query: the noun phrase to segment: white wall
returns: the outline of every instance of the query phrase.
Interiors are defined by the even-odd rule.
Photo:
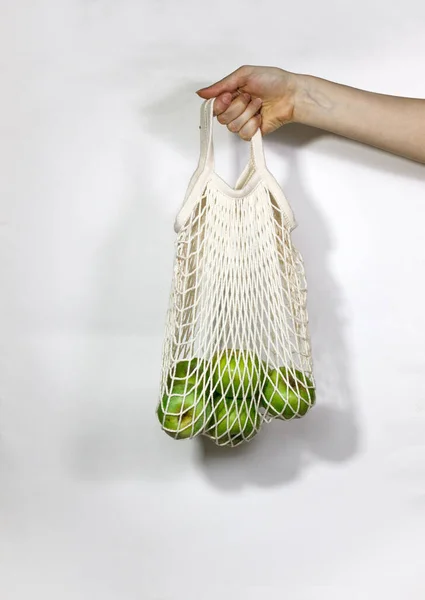
[[[293,237],[304,256],[310,289],[311,330],[319,392],[317,408],[303,421],[266,427],[256,441],[231,452],[200,442],[174,442],[161,432],[155,418],[163,330],[173,259],[173,222],[198,157],[198,99],[193,92],[244,63],[276,65],[385,93],[424,97],[425,3],[415,0],[392,3],[385,0],[325,0],[290,4],[271,0],[222,2],[109,0],[2,0],[0,7],[0,162],[2,174],[0,184],[0,587],[2,600],[133,600],[252,599],[330,600],[424,598],[425,468],[424,312],[425,294],[425,167],[306,127],[289,126],[266,140],[267,159],[293,206],[299,225]],[[247,157],[247,146],[216,125],[219,174],[234,182]]]

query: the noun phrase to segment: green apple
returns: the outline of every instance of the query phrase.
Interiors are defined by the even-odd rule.
[[[282,366],[281,368],[272,370],[268,373],[265,385],[263,389],[263,398],[262,402],[267,414],[273,417],[281,418],[285,420],[304,416],[315,402],[315,389],[310,379],[298,370],[292,371]]]
[[[189,378],[185,382],[177,383],[173,386],[170,394],[164,394],[157,408],[157,416],[162,427],[167,434],[176,439],[185,439],[196,435],[202,432],[211,417],[212,409],[211,402],[205,400],[205,397],[200,393],[200,389],[197,382],[194,378]]]
[[[230,442],[234,445],[242,441],[250,439],[257,433],[261,425],[261,417],[256,408],[255,404],[251,402],[249,403],[236,399],[231,399],[224,397],[216,400],[213,406],[213,413],[210,421],[206,429],[206,433],[213,438],[220,444],[225,444]]]
[[[261,379],[262,369],[262,363],[253,353],[238,349],[240,350],[224,350],[212,358],[212,373],[213,389],[217,395],[233,398],[251,398],[256,392]]]
[[[181,380],[186,380],[187,378],[191,378],[201,371],[204,361],[200,361],[196,358],[189,360],[182,360],[176,363],[175,363],[174,367],[170,369],[169,376],[169,382],[179,383],[183,383],[185,381],[178,381]]]
[[[209,376],[209,372],[206,367],[207,365],[206,361],[198,358],[194,358],[190,360],[183,360],[176,363],[174,367],[170,371],[168,379],[168,386],[172,387],[177,384],[184,383],[188,379],[196,379],[201,389],[207,389],[211,384]]]
[[[176,365],[174,377],[177,378],[184,379],[188,377],[193,377],[197,374],[203,370],[203,366],[204,361],[193,358],[194,359],[179,361]]]

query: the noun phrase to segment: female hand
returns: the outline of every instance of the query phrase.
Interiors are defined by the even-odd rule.
[[[250,140],[259,127],[264,135],[272,132],[281,126],[294,120],[295,112],[295,106],[298,83],[297,75],[275,67],[243,66],[218,82],[208,87],[198,90],[196,94],[205,99],[216,98],[213,109],[219,122],[226,125],[231,132],[236,132],[243,140]]]

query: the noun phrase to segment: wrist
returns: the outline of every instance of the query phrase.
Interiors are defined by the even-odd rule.
[[[311,85],[310,77],[306,75],[296,74],[295,79],[294,107],[293,114],[293,122],[303,124],[306,122],[308,110],[309,110],[308,101]]]
[[[320,120],[320,116],[323,111],[327,112],[331,108],[332,104],[328,95],[329,90],[321,84],[326,83],[318,78],[308,75],[297,75],[297,80],[294,104],[294,116],[293,121],[302,124],[314,126]]]

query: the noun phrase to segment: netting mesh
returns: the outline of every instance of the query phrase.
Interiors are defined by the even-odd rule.
[[[209,182],[187,221],[179,231],[170,304],[168,312],[164,348],[161,386],[157,412],[162,428],[171,436],[177,439],[206,435],[219,445],[235,446],[252,438],[264,423],[276,418],[287,420],[303,416],[315,402],[315,395],[306,304],[306,283],[301,256],[292,243],[289,226],[280,207],[261,180],[250,193],[242,198],[231,197]]]

